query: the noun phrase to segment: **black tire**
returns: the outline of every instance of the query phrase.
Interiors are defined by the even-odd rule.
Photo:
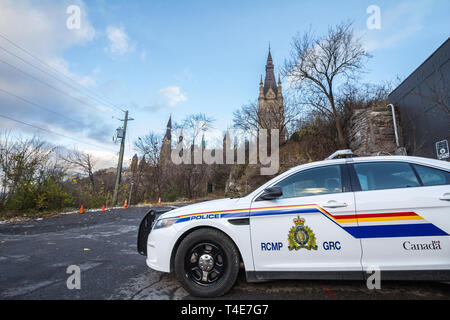
[[[239,253],[236,247],[230,238],[223,233],[217,230],[209,228],[203,228],[192,232],[185,237],[181,242],[176,252],[174,264],[174,270],[176,278],[180,282],[184,289],[194,296],[199,297],[218,297],[224,295],[232,288],[236,281],[238,275],[240,263]],[[202,257],[213,258],[214,267],[208,272],[199,267],[198,270],[192,271],[192,265],[195,269],[196,264],[200,265],[200,259],[199,254],[203,251]],[[209,273],[204,279],[204,272]],[[215,272],[220,269],[224,272]],[[198,273],[200,273],[200,281],[198,278]]]

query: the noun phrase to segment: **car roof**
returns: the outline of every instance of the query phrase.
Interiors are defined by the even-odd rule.
[[[397,156],[375,156],[361,157],[341,158],[337,158],[329,160],[316,161],[303,164],[293,167],[277,176],[265,183],[249,194],[245,197],[253,197],[257,194],[261,192],[264,187],[271,184],[275,180],[281,180],[297,171],[301,171],[305,169],[319,167],[328,165],[339,164],[351,163],[372,162],[395,161],[406,162],[424,165],[441,169],[446,170],[450,170],[450,162],[439,160],[427,158],[412,156]]]
[[[428,158],[412,156],[372,156],[370,157],[355,157],[347,160],[347,162],[353,162],[355,163],[372,161],[370,162],[378,161],[376,162],[385,161],[395,161],[408,162],[442,168],[449,170],[450,168],[450,162]]]
[[[352,163],[371,162],[396,161],[404,162],[408,162],[418,164],[426,165],[446,170],[450,170],[450,162],[446,161],[428,158],[412,156],[399,156],[394,155],[390,156],[375,156],[361,157],[339,158],[328,160],[317,161],[303,164],[293,167],[278,176],[285,176],[294,172],[299,171],[304,169],[336,164]]]

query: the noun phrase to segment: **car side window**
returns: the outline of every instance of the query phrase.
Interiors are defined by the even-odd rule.
[[[396,162],[374,162],[372,163],[355,163],[354,166],[362,191],[380,190],[413,187],[418,187],[420,184],[412,168],[408,163]]]
[[[445,185],[450,184],[450,173],[445,171],[424,166],[415,164],[413,165],[422,182],[424,186],[430,186]]]
[[[285,198],[302,197],[326,194],[338,193],[342,192],[342,183],[340,165],[333,165],[331,166],[327,166],[305,170],[292,175],[276,184],[276,186],[281,187],[283,194],[281,198]]]

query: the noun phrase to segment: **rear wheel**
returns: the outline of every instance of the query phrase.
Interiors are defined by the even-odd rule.
[[[179,246],[175,256],[174,270],[176,278],[189,293],[195,296],[202,297],[215,297],[223,295],[229,291],[235,283],[239,270],[239,254],[233,242],[223,233],[214,229],[207,228],[194,231],[183,239]]]

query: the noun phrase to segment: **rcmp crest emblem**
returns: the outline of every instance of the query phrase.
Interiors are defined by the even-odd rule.
[[[298,217],[293,220],[295,225],[290,230],[288,236],[289,245],[288,248],[290,251],[294,250],[298,250],[304,248],[308,250],[317,250],[316,240],[314,232],[307,226],[304,225],[305,219]]]

